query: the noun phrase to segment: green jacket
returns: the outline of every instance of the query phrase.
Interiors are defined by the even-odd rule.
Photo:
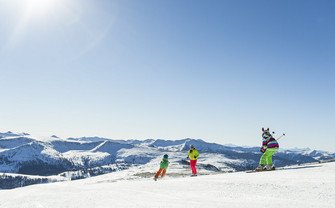
[[[163,169],[167,169],[168,167],[168,165],[169,163],[167,158],[163,158],[163,159],[160,163],[160,168]]]
[[[192,150],[194,151],[190,150],[189,151],[187,157],[190,157],[191,160],[197,160],[199,156],[199,154],[197,150],[195,149]]]

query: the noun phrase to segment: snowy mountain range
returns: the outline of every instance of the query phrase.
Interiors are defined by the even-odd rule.
[[[44,182],[79,179],[99,175],[116,171],[134,170],[130,177],[151,177],[158,167],[161,159],[164,154],[168,154],[170,163],[169,170],[170,175],[181,176],[188,174],[188,166],[189,162],[186,160],[187,152],[192,143],[201,154],[201,156],[198,161],[199,172],[203,174],[215,174],[225,172],[232,172],[252,169],[256,167],[260,158],[261,154],[258,147],[242,147],[231,145],[224,145],[213,143],[209,143],[202,140],[188,139],[177,140],[173,141],[169,140],[112,140],[107,138],[93,137],[71,138],[61,139],[54,135],[48,138],[39,139],[33,138],[28,133],[18,133],[8,132],[4,133],[0,133],[0,172],[2,172],[0,179],[0,188],[10,188],[17,187],[18,176],[21,179],[20,186],[32,184],[31,180],[36,180],[35,175],[39,176],[38,182]],[[310,162],[315,162],[335,158],[335,154],[323,151],[319,151],[307,149],[301,150],[280,150],[274,156],[274,162],[277,167]],[[28,183],[22,183],[22,177]],[[13,180],[13,184],[9,182]]]

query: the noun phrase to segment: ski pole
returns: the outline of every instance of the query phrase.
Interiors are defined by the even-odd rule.
[[[285,136],[285,133],[282,134],[284,135],[282,135],[276,139],[277,141],[281,138]]]

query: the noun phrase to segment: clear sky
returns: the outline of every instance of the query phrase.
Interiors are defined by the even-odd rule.
[[[269,127],[279,135],[288,134],[279,142],[282,148],[307,147],[335,152],[335,97],[335,0],[254,0],[118,0],[0,0],[0,132],[10,131],[23,132],[46,136],[56,135],[62,137],[100,136],[115,139],[176,139],[191,138],[224,144],[259,146],[261,141],[261,127]]]

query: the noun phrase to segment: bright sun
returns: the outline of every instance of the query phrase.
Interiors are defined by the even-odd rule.
[[[56,10],[60,5],[60,2],[63,0],[24,0],[24,2],[27,8],[27,12],[28,12],[33,16],[43,16],[47,15],[51,12]]]
[[[73,0],[0,0],[0,8],[6,8],[6,10],[0,10],[5,12],[8,18],[6,19],[10,22],[14,29],[10,39],[7,44],[12,44],[18,40],[27,31],[34,27],[47,28],[51,24],[63,20],[64,16],[70,14],[68,7]]]

